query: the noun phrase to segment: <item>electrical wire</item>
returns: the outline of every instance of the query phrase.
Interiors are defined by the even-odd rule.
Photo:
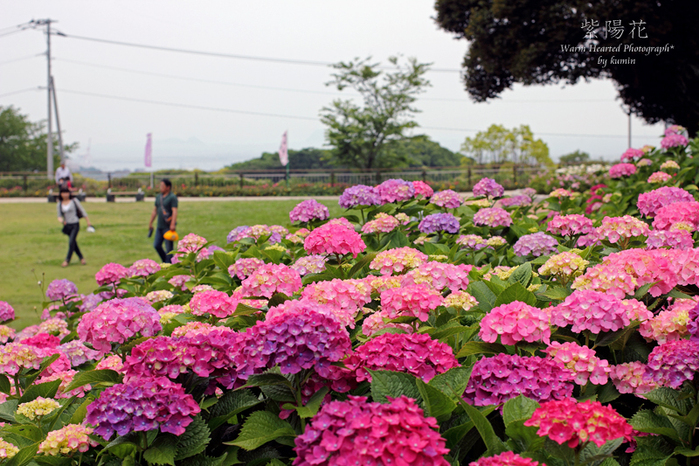
[[[45,53],[39,53],[41,54],[36,54],[22,57],[9,60],[2,62],[0,62],[0,66],[12,63],[29,59],[39,57],[37,56],[45,55]]]
[[[36,87],[28,88],[20,90],[2,94],[0,94],[0,98],[16,94],[32,91],[37,91],[43,89],[39,86]]]

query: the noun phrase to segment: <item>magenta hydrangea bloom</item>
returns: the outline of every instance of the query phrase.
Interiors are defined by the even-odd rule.
[[[688,145],[688,139],[684,136],[680,134],[675,133],[673,134],[669,134],[664,137],[661,141],[661,148],[668,149],[674,147],[683,147]]]
[[[612,166],[609,170],[609,174],[610,178],[615,179],[621,178],[626,176],[630,176],[636,173],[637,168],[634,164],[626,163],[620,163]]]
[[[659,345],[649,354],[645,378],[659,385],[676,389],[680,388],[685,381],[692,381],[696,372],[699,371],[699,342],[692,340],[672,340]]]
[[[438,432],[437,419],[430,417],[425,418],[422,410],[414,400],[404,396],[394,399],[389,398],[389,403],[368,402],[366,397],[349,396],[347,401],[332,401],[322,406],[321,410],[312,418],[304,433],[295,439],[295,450],[297,457],[292,464],[298,466],[339,465],[338,458],[342,459],[345,464],[353,464],[367,466],[375,466],[392,464],[401,465],[450,466],[443,456],[450,451],[445,447],[445,441]]]
[[[453,292],[464,290],[468,287],[469,281],[469,274],[472,268],[472,265],[460,264],[458,265],[433,261],[429,261],[420,265],[406,274],[401,281],[401,286],[405,286],[413,284],[422,283],[428,284],[435,289],[440,292],[448,287]]]
[[[580,333],[587,330],[594,334],[598,334],[602,332],[613,332],[625,328],[634,320],[644,321],[652,318],[653,314],[645,308],[643,304],[637,301],[632,303],[603,292],[587,290],[576,290],[560,304],[551,309],[551,323],[560,327],[571,326],[574,333]]]
[[[699,202],[678,202],[661,208],[657,210],[653,223],[653,229],[672,229],[674,225],[679,225],[691,231],[696,231],[699,227]]]
[[[408,324],[389,322],[385,314],[381,312],[376,312],[366,317],[365,318],[362,324],[362,333],[366,336],[371,336],[381,330],[389,328],[401,329],[404,333],[411,333],[414,331],[413,327]]]
[[[634,362],[624,363],[617,365],[611,366],[610,377],[616,388],[621,394],[630,393],[638,395],[642,395],[658,387],[653,381],[644,378],[644,376],[647,370],[647,366],[641,362],[636,361]]]
[[[270,299],[276,293],[282,293],[290,296],[301,288],[302,284],[301,278],[298,272],[292,268],[284,264],[277,264],[269,263],[261,266],[242,282],[242,292],[244,297],[256,297],[263,296]]]
[[[60,301],[77,295],[78,291],[77,286],[69,280],[65,279],[58,279],[52,281],[47,288],[46,295],[50,301]]]
[[[693,202],[694,198],[691,194],[682,188],[674,187],[662,187],[648,192],[642,193],[638,196],[637,206],[641,214],[647,217],[653,217],[660,208],[679,202]]]
[[[289,216],[292,223],[299,222],[307,223],[312,220],[326,220],[329,216],[329,209],[324,205],[313,199],[309,199],[303,201],[298,204],[290,211]]]
[[[455,209],[461,206],[463,202],[460,195],[456,192],[452,190],[448,189],[446,190],[440,191],[433,194],[430,200],[430,203],[444,208],[451,209]]]
[[[332,318],[336,320],[345,327],[355,328],[355,317],[360,309],[352,305],[344,307],[340,307],[330,303],[319,303],[311,299],[304,298],[296,300],[290,300],[269,309],[266,314],[266,321],[283,314],[291,312],[296,314],[312,312],[322,314]]]
[[[517,256],[525,256],[530,255],[537,257],[550,254],[556,252],[557,250],[558,243],[556,239],[542,232],[539,232],[523,236],[513,245],[513,250]]]
[[[699,341],[699,304],[694,306],[689,309],[688,314],[687,330],[690,335],[690,339],[695,341]]]
[[[681,249],[685,250],[694,248],[694,241],[691,232],[681,229],[675,230],[654,230],[650,232],[646,240],[647,249],[658,249],[666,247],[673,249]]]
[[[501,207],[514,207],[527,206],[532,204],[532,198],[527,195],[516,195],[508,198],[504,198],[498,201]]]
[[[160,264],[151,259],[140,259],[142,260],[135,261],[129,269],[129,276],[134,277],[146,277],[155,273],[161,270]]]
[[[258,258],[242,258],[238,259],[235,263],[228,267],[228,271],[231,277],[236,277],[242,280],[247,278],[256,270],[260,267],[264,265],[264,261]]]
[[[603,385],[607,383],[610,370],[608,361],[598,358],[595,351],[585,346],[581,346],[573,342],[558,343],[553,341],[545,351],[553,360],[562,364],[576,375],[574,379],[575,383],[582,386],[589,382],[596,385]]]
[[[399,316],[413,316],[424,322],[428,320],[429,313],[442,304],[443,300],[443,296],[427,284],[421,283],[398,288],[387,289],[380,294],[382,312],[388,317],[393,319]]]
[[[551,336],[549,315],[540,309],[519,301],[515,301],[508,304],[501,305],[494,308],[481,320],[479,335],[484,342],[495,343],[500,336],[502,344],[513,345],[521,341],[533,342],[542,341],[549,345]]]
[[[470,404],[477,406],[499,405],[522,394],[539,402],[564,399],[572,396],[574,386],[572,382],[574,375],[561,364],[557,362],[535,356],[526,357],[501,353],[491,357],[482,358],[474,364],[469,382],[463,396],[464,400]]]
[[[523,457],[511,451],[507,451],[497,455],[486,457],[482,457],[476,461],[470,463],[469,466],[538,466],[540,463],[529,458]]]
[[[344,311],[349,317],[353,318],[361,307],[371,302],[371,287],[361,280],[353,279],[348,280],[334,279],[327,281],[321,281],[310,284],[305,287],[302,293],[302,299],[311,301],[320,304],[327,304]],[[351,324],[344,317],[339,320],[345,325]],[[352,321],[351,326],[355,327]]]
[[[569,214],[571,215],[559,216],[557,215],[550,220],[547,226],[547,230],[548,232],[564,236],[571,236],[592,233],[595,229],[593,225],[593,221],[583,215],[577,214]]]
[[[623,153],[621,157],[621,161],[625,161],[627,160],[632,161],[636,158],[640,158],[644,156],[644,151],[639,149],[629,148]]]
[[[374,187],[363,185],[354,185],[344,190],[339,199],[339,206],[348,209],[359,207],[366,207],[380,204],[381,200],[377,191]]]
[[[474,185],[472,192],[474,196],[478,197],[481,196],[493,197],[494,198],[501,197],[504,193],[504,187],[502,186],[494,180],[489,178],[483,178]]]
[[[304,248],[308,254],[322,254],[326,255],[330,254],[341,255],[351,254],[355,257],[366,249],[366,245],[363,241],[358,233],[340,224],[334,223],[329,223],[313,230],[306,238],[304,242]]]
[[[245,329],[245,342],[236,353],[233,358],[239,373],[243,377],[258,373],[260,369],[278,366],[283,374],[294,374],[306,369],[314,368],[319,375],[324,377],[329,374],[331,364],[340,360],[351,351],[351,344],[348,332],[337,319],[311,310],[299,311],[300,310],[284,312],[264,321],[258,321],[255,326]]]
[[[198,316],[206,314],[219,318],[225,318],[234,314],[238,305],[239,300],[229,296],[225,292],[217,291],[204,291],[193,296],[189,304],[192,314]]]
[[[484,208],[475,213],[473,220],[474,224],[487,226],[492,228],[501,227],[509,227],[512,223],[512,219],[510,213],[501,208],[493,207],[491,208]]]
[[[130,276],[129,270],[125,267],[116,263],[108,263],[100,269],[95,276],[97,283],[101,286],[105,285],[118,284],[122,278],[125,278]]]
[[[415,189],[412,182],[407,181],[400,179],[389,179],[376,186],[376,190],[379,195],[381,204],[384,204],[405,201],[413,198],[415,194]]]
[[[87,406],[86,422],[96,426],[94,433],[101,436],[108,441],[116,431],[119,437],[135,431],[148,431],[156,429],[179,436],[185,432],[185,428],[192,422],[194,416],[200,412],[200,408],[192,396],[185,393],[184,388],[164,377],[154,378],[128,378],[122,383],[106,388],[94,402]]]
[[[371,381],[371,376],[367,370],[387,370],[412,374],[427,383],[435,376],[459,365],[451,348],[447,344],[434,340],[425,334],[383,334],[361,345],[347,358],[343,362],[346,367],[354,372],[358,383],[366,380]]]
[[[13,320],[15,317],[15,312],[12,306],[8,303],[4,301],[0,301],[0,322],[4,322],[9,320]]]
[[[459,218],[450,213],[438,213],[425,216],[418,226],[419,231],[425,234],[434,233],[440,231],[445,231],[452,234],[458,233],[460,227]]]
[[[95,350],[105,353],[110,352],[112,343],[122,344],[135,335],[147,336],[155,336],[162,328],[159,314],[148,302],[141,298],[126,298],[124,299],[115,299],[102,303],[93,310],[82,317],[77,327],[77,332],[81,340],[92,345]]]
[[[426,183],[422,181],[413,181],[413,185],[415,190],[415,196],[422,196],[426,199],[431,197],[434,193],[433,189]]]

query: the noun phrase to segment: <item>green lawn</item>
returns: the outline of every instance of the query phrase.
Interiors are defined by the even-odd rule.
[[[91,203],[87,201],[85,206],[91,221],[96,228],[96,233],[90,234],[85,231],[86,223],[82,220],[78,243],[89,265],[81,266],[75,256],[67,269],[60,267],[67,252],[67,236],[61,234],[62,225],[56,220],[56,204],[0,204],[0,300],[9,302],[15,308],[18,319],[11,326],[19,328],[38,322],[44,296],[38,281],[43,281],[45,288],[53,279],[66,278],[76,283],[81,293],[88,294],[96,288],[95,274],[106,262],[116,262],[128,266],[136,260],[146,258],[159,259],[152,245],[152,239],[147,238],[147,226],[153,207],[151,202],[127,203]],[[180,237],[193,231],[220,246],[225,245],[227,233],[237,225],[276,224],[290,227],[288,212],[300,201],[292,200],[227,202],[199,201],[180,202],[180,212],[178,216],[178,231]],[[335,201],[323,201],[330,209],[331,216],[341,215],[343,211]]]

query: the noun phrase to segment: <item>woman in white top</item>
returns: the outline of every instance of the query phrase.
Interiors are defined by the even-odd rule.
[[[61,266],[66,268],[70,262],[73,252],[79,257],[81,264],[86,265],[86,262],[77,244],[77,236],[80,228],[79,219],[83,217],[86,219],[88,226],[91,226],[87,213],[78,199],[74,199],[69,188],[61,186],[59,197],[57,204],[58,221],[62,222],[64,226],[62,232],[69,236],[69,247],[66,259]]]

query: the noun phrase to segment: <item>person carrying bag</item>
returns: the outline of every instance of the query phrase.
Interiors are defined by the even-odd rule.
[[[71,260],[74,251],[80,259],[81,264],[86,265],[86,262],[77,244],[77,237],[80,227],[79,219],[85,218],[88,225],[88,229],[92,228],[88,215],[78,199],[72,198],[72,194],[70,190],[67,186],[61,186],[57,205],[58,221],[63,223],[62,233],[69,237],[69,247],[66,259],[60,266],[67,267]]]

